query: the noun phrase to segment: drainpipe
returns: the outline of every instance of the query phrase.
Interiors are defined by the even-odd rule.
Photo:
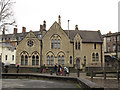
[[[74,66],[74,41],[73,43],[73,68]]]

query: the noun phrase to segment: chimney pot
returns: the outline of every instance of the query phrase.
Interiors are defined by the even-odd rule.
[[[40,25],[40,31],[42,31],[43,27],[44,26]]]
[[[44,19],[42,29],[45,30],[46,30],[46,21]]]
[[[22,33],[25,33],[26,31],[26,27],[22,27]]]
[[[14,34],[17,34],[17,28],[14,28]]]
[[[75,25],[75,30],[78,30],[78,25]]]

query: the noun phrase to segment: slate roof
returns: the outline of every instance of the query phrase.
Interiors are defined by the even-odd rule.
[[[101,33],[98,31],[93,31],[79,30],[64,30],[64,31],[70,39],[72,41],[73,41],[75,36],[77,33],[81,36],[82,40],[82,42],[90,42],[94,43],[94,42],[98,43],[102,43],[103,41],[103,39]]]
[[[11,51],[14,51],[15,50],[15,46],[8,44],[4,43],[0,43],[0,47],[3,47],[10,48]]]
[[[90,43],[88,42],[96,43],[94,42],[98,43],[102,43],[103,41],[103,39],[101,33],[98,31],[94,31],[80,30],[63,30],[70,39],[71,43],[72,42],[74,41],[74,38],[77,33],[81,36],[82,40],[82,42],[83,42]],[[6,38],[4,37],[9,38],[12,40],[16,39],[17,37],[19,42],[20,41],[29,33],[27,32],[24,33],[11,34],[7,34],[3,36],[1,35],[0,34],[0,38]],[[41,39],[43,38],[38,36],[43,34],[39,31],[33,31],[33,32],[39,40],[43,40]]]

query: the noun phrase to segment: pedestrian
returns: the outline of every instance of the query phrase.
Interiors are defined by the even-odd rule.
[[[19,65],[17,65],[17,73],[19,73]]]
[[[47,72],[46,71],[46,68],[44,63],[43,68],[43,73]]]
[[[56,75],[58,75],[57,70],[58,66],[57,68],[57,64],[56,62],[54,69],[54,73],[55,71]]]
[[[61,65],[59,63],[58,70],[58,75],[62,74],[61,73]]]
[[[8,66],[5,66],[4,69],[5,73],[8,73]]]

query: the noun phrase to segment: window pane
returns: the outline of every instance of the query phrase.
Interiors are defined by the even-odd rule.
[[[77,41],[75,44],[75,48],[77,51]]]
[[[51,65],[55,64],[54,63],[54,58],[55,57],[51,56]]]
[[[12,55],[12,60],[14,60],[14,55]]]
[[[32,65],[35,65],[35,56],[33,54],[32,59]]]
[[[47,56],[47,65],[51,64],[49,62],[50,58],[51,57]]]
[[[57,49],[57,40],[55,40],[55,49]]]
[[[58,66],[60,63],[60,56],[58,56]]]
[[[86,65],[86,56],[84,56],[84,65]]]
[[[99,55],[100,54],[96,53],[96,61],[99,61]]]
[[[36,59],[36,65],[39,65],[39,56],[37,54]]]
[[[113,46],[113,53],[115,51],[116,47],[115,43]]]
[[[24,65],[24,56],[22,54],[21,59],[21,65]]]
[[[64,65],[64,56],[62,56],[62,65]]]
[[[60,49],[60,40],[58,38],[58,49]]]
[[[80,41],[78,44],[78,48],[80,51]]]
[[[95,53],[93,53],[92,56],[92,60],[95,61]]]
[[[28,56],[26,54],[25,59],[25,65],[28,65]]]
[[[70,64],[72,64],[72,56],[70,56]]]
[[[51,47],[53,50],[54,46],[54,40],[51,40]]]

